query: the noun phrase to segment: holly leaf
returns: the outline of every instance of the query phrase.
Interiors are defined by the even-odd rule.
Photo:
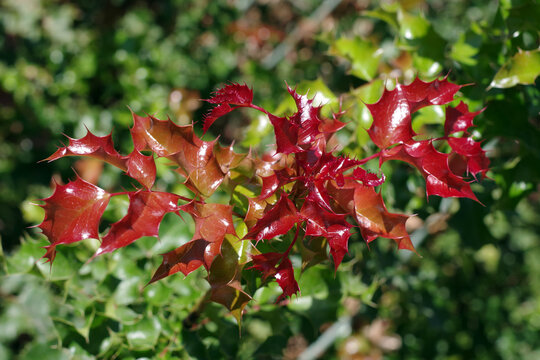
[[[411,114],[423,107],[430,105],[442,105],[451,102],[455,94],[462,86],[448,82],[445,77],[443,80],[435,80],[431,82],[424,82],[417,78],[409,85],[404,85],[397,83],[395,89],[389,91],[385,89],[381,98],[374,104],[366,104],[373,118],[373,122],[368,132],[372,140],[378,147],[383,149],[395,144],[408,142],[417,134],[412,130],[411,119]]]
[[[272,114],[268,114],[270,121],[274,128],[274,130],[276,141],[277,152],[285,154],[297,153],[302,151],[302,148],[298,146],[298,125],[289,121],[286,117],[279,117]]]
[[[507,88],[515,86],[518,84],[534,84],[535,80],[540,74],[540,49],[525,51],[521,50],[509,59],[497,73],[490,84],[490,87],[501,88]]]
[[[203,134],[205,134],[211,125],[219,118],[225,115],[233,110],[233,108],[231,108],[229,104],[219,104],[219,105],[213,108],[204,116],[203,123]]]
[[[346,215],[342,214],[336,214],[328,211],[313,202],[305,201],[300,213],[307,225],[305,234],[308,236],[323,237],[327,238],[331,254],[334,260],[334,264],[336,271],[339,266],[343,258],[348,251],[348,241],[351,234],[349,229],[353,226],[346,221]]]
[[[263,280],[271,277],[275,278],[281,288],[282,288],[283,292],[277,299],[276,303],[280,302],[285,297],[289,297],[295,294],[300,290],[295,279],[292,264],[286,255],[274,252],[270,252],[263,254],[252,256],[252,260],[253,264],[251,268],[262,272]],[[276,266],[281,260],[281,263],[276,268]]]
[[[46,204],[40,205],[45,211],[45,217],[42,223],[38,226],[47,237],[50,243],[46,248],[47,252],[44,256],[51,262],[55,259],[55,247],[60,244],[67,244],[90,238],[99,239],[99,226],[100,220],[109,202],[111,194],[96,186],[78,177],[74,180],[65,185],[57,185],[52,196],[43,200]]]
[[[125,171],[127,170],[126,159],[123,157],[115,150],[111,134],[101,137],[96,136],[87,129],[87,133],[82,139],[76,139],[68,137],[69,143],[68,145],[60,148],[50,156],[43,160],[50,162],[66,156],[85,156],[101,160],[109,163]]]
[[[141,154],[138,150],[134,149],[132,153],[127,157],[127,163],[126,161],[127,169],[127,174],[134,179],[144,186],[147,190],[151,189],[155,181],[156,173],[156,167],[154,159],[152,155],[144,156],[146,155]]]
[[[426,182],[426,196],[437,195],[444,197],[465,197],[478,201],[471,188],[470,184],[452,172],[449,166],[449,154],[441,153],[434,148],[432,140],[426,140],[422,141],[412,141],[408,143],[399,145],[383,152],[381,159],[381,163],[390,160],[400,160],[408,163],[414,166],[420,171]]]
[[[251,105],[253,100],[253,91],[246,84],[242,85],[235,83],[231,83],[215,91],[210,99],[206,99],[207,102],[218,105],[211,110],[204,118],[203,130],[203,134],[207,132],[208,129],[217,119],[233,110],[229,105],[247,106]]]
[[[144,236],[151,236],[158,237],[159,233],[159,226],[165,214],[169,212],[175,212],[179,210],[177,203],[180,197],[172,193],[143,191],[129,192],[128,194],[130,202],[127,213],[121,220],[112,224],[110,230],[104,238],[100,247],[94,256],[108,253],[125,246]]]
[[[225,176],[213,152],[215,141],[211,142],[204,141],[195,135],[192,125],[178,126],[170,120],[159,120],[151,116],[143,117],[133,114],[134,124],[131,133],[135,147],[138,151],[151,150],[161,157],[166,157],[179,165],[177,172],[186,177],[186,185],[196,192],[209,197],[222,182]]]
[[[222,104],[245,105],[250,105],[253,100],[253,91],[246,84],[242,85],[235,83],[231,83],[233,84],[228,84],[214,92],[212,97],[206,101],[213,104]]]
[[[291,262],[288,257],[287,257],[282,260],[281,264],[277,267],[277,271],[274,277],[283,291],[276,301],[277,304],[286,297],[290,297],[295,294],[299,293],[299,287],[297,281],[295,280],[293,267]]]
[[[149,283],[149,284],[181,271],[186,276],[200,267],[204,262],[204,255],[208,242],[202,239],[197,239],[189,242],[171,251],[161,255],[163,258],[162,263],[157,269]]]
[[[245,239],[254,239],[258,241],[265,239],[271,239],[279,235],[287,233],[295,224],[301,220],[294,204],[289,200],[285,194],[282,194],[280,200],[274,205],[270,207],[267,207],[268,211],[265,210],[263,217],[251,228],[244,238]]]
[[[351,178],[346,178],[344,186],[340,187],[333,182],[328,182],[328,192],[343,212],[349,214],[355,218],[364,239],[368,244],[379,236],[392,239],[397,243],[399,249],[406,249],[415,251],[404,224],[409,217],[401,214],[389,213],[380,194],[375,191],[373,187],[363,185],[356,182]]]
[[[444,126],[445,137],[449,135],[456,132],[464,132],[473,126],[473,120],[475,116],[481,113],[484,109],[480,110],[476,112],[469,112],[468,106],[462,101],[455,108],[450,106],[446,108],[446,116]]]
[[[480,174],[480,178],[484,178],[486,173],[489,169],[490,162],[481,146],[481,143],[475,141],[470,137],[457,138],[451,137],[448,138],[448,142],[451,147],[457,154],[461,155],[465,165],[466,173],[470,173],[476,178],[476,174]],[[463,172],[455,174],[458,175],[463,174]]]

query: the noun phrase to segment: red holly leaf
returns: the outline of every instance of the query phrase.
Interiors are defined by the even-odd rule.
[[[253,91],[246,84],[242,85],[235,83],[229,84],[220,89],[216,90],[211,98],[205,101],[214,104],[219,104],[215,107],[204,117],[203,134],[207,131],[210,126],[220,117],[235,109],[230,107],[230,104],[241,106],[248,106],[252,104],[253,96]]]
[[[262,254],[253,256],[252,259],[253,264],[250,268],[260,271],[263,275],[263,279],[267,279],[269,277],[274,277],[283,291],[283,292],[278,298],[276,302],[278,302],[285,297],[289,297],[295,294],[300,290],[295,279],[292,264],[288,258],[283,254],[272,252]],[[280,260],[281,262],[276,269],[276,266]]]
[[[306,231],[306,236],[318,236],[327,237],[329,244],[331,253],[334,261],[336,271],[344,256],[348,251],[348,241],[351,234],[349,229],[353,226],[346,221],[346,215],[333,213],[328,211],[314,203],[310,201],[306,201],[301,209],[300,214],[307,224]]]
[[[215,104],[222,104],[245,105],[250,105],[253,100],[253,91],[246,84],[242,85],[236,83],[232,83],[227,85],[222,88],[215,91],[210,99],[206,100],[207,102]]]
[[[46,204],[40,205],[45,211],[45,217],[42,223],[38,226],[47,237],[51,245],[46,247],[47,251],[44,256],[52,262],[55,256],[55,247],[59,244],[67,244],[90,238],[99,239],[99,225],[101,217],[110,200],[111,195],[102,189],[77,177],[75,181],[71,181],[66,185],[57,185],[52,196],[43,200]]]
[[[215,141],[209,142],[202,140],[194,134],[192,125],[178,126],[170,120],[159,120],[151,116],[143,117],[133,114],[134,125],[131,131],[135,148],[140,151],[147,150],[152,150],[159,156],[166,157],[179,165],[178,172],[186,177],[187,184],[190,188],[204,196],[209,196],[219,187],[225,176],[213,153]]]
[[[262,184],[261,193],[258,198],[262,200],[266,199],[275,193],[275,191],[279,188],[280,184],[280,182],[277,175],[275,173],[271,175],[266,177],[261,177],[262,179]]]
[[[252,261],[253,265],[248,269],[254,269],[260,271],[262,275],[263,280],[265,280],[269,277],[273,277],[277,273],[276,266],[279,261],[283,258],[283,254],[275,252],[267,252],[269,253],[264,253],[257,255],[252,256]]]
[[[149,283],[152,283],[175,273],[181,272],[186,276],[200,267],[204,262],[204,253],[207,246],[208,242],[202,239],[196,239],[198,240],[193,240],[181,246],[176,249],[162,255],[163,259],[162,263],[157,269]]]
[[[270,120],[274,128],[276,140],[277,152],[285,154],[297,153],[302,151],[302,148],[298,144],[298,125],[289,121],[286,117],[278,117],[272,114],[268,114]]]
[[[142,154],[135,148],[132,153],[127,157],[127,174],[136,180],[141,184],[146,187],[147,190],[151,189],[155,181],[156,173],[156,167],[153,156],[151,155],[146,156]]]
[[[144,236],[153,236],[158,237],[159,233],[159,226],[165,214],[169,212],[174,212],[180,210],[177,204],[180,197],[172,193],[143,191],[128,193],[130,202],[126,216],[112,225],[108,233],[103,239],[102,243],[95,256],[111,252],[117,249],[128,245],[140,238]]]
[[[220,104],[217,106],[213,108],[204,116],[203,123],[203,134],[205,134],[211,125],[219,118],[225,115],[233,110],[234,109],[229,106],[231,105],[224,103],[226,104]]]
[[[127,170],[126,159],[119,154],[115,149],[112,139],[111,134],[102,137],[94,136],[87,128],[87,133],[82,139],[75,139],[68,137],[69,141],[69,145],[58,149],[56,152],[44,160],[50,162],[66,156],[86,156],[105,161],[125,171]]]
[[[486,157],[485,152],[481,147],[481,142],[476,142],[470,137],[459,138],[449,137],[448,142],[452,149],[458,154],[463,156],[466,164],[466,172],[476,176],[479,172],[481,178],[485,178],[485,174],[489,169],[489,159]],[[460,175],[464,172],[456,173],[456,175]]]
[[[195,222],[195,232],[193,236],[193,240],[201,238],[211,243],[216,242],[222,242],[226,234],[237,235],[233,225],[232,212],[232,206],[223,204],[205,203],[193,202],[181,207],[181,209],[191,214]]]
[[[245,236],[244,239],[254,239],[258,241],[265,239],[271,239],[279,235],[287,233],[295,224],[301,220],[301,219],[297,212],[295,205],[288,199],[286,195],[282,194],[280,200],[267,211],[266,210],[263,216],[249,231]]]
[[[444,197],[466,197],[478,201],[471,188],[469,183],[464,180],[453,173],[450,168],[448,159],[449,155],[440,152],[435,149],[431,140],[423,141],[412,141],[406,144],[402,144],[383,152],[381,159],[382,162],[392,159],[404,161],[414,166],[419,170],[426,181],[426,196],[437,195]]]
[[[274,277],[283,291],[276,301],[277,304],[286,297],[290,297],[295,294],[299,293],[299,287],[297,282],[294,277],[294,272],[291,261],[287,257],[282,260],[280,265],[278,266],[277,271]]]
[[[444,127],[445,137],[453,133],[462,131],[466,131],[473,126],[473,120],[475,116],[481,113],[483,109],[476,112],[469,112],[468,107],[462,100],[456,108],[450,106],[446,108],[446,115]]]
[[[373,122],[368,132],[373,142],[379,147],[384,149],[394,144],[407,142],[413,138],[416,134],[412,129],[411,120],[411,114],[421,108],[428,105],[441,105],[452,101],[455,94],[462,86],[450,83],[446,79],[429,82],[424,82],[417,78],[409,85],[397,84],[394,90],[389,91],[385,89],[384,93],[377,103],[373,104],[366,104],[373,117]]]
[[[387,210],[380,193],[375,192],[374,188],[370,186],[365,186],[354,181],[350,178],[346,178],[345,186],[339,187],[329,181],[328,191],[337,204],[347,213],[353,216],[356,220],[363,236],[364,240],[368,243],[372,241],[379,236],[392,239],[396,241],[399,249],[406,249],[414,251],[414,248],[405,227],[405,223],[408,218],[406,215],[391,213]]]
[[[131,129],[131,133],[135,149],[139,151],[150,150],[154,152],[161,157],[166,157],[188,149],[192,151],[191,148],[199,147],[203,142],[194,134],[192,125],[181,126],[177,125],[169,119],[165,120],[160,120],[152,116],[143,117],[136,114],[132,113],[134,123]]]
[[[289,118],[289,121],[296,125],[298,129],[298,145],[304,145],[312,143],[321,132],[319,129],[321,123],[320,114],[321,106],[313,106],[313,99],[309,99],[307,95],[300,95],[293,89],[288,86],[288,91],[295,101],[298,111]]]

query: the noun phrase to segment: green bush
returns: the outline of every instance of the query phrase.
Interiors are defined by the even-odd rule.
[[[0,358],[237,358],[292,358],[321,348],[327,358],[375,357],[417,359],[536,359],[540,353],[539,235],[538,163],[540,155],[538,114],[540,110],[538,5],[531,1],[470,2],[415,1],[367,6],[346,2],[335,8],[330,19],[323,20],[316,39],[302,38],[291,55],[269,70],[258,52],[250,53],[248,38],[235,21],[256,18],[262,25],[272,20],[282,24],[263,46],[273,49],[284,37],[277,30],[289,31],[315,11],[320,3],[305,0],[304,6],[257,4],[246,9],[223,2],[164,2],[154,6],[118,1],[106,5],[36,2],[29,6],[5,1],[0,16],[2,30],[0,64],[0,172],[3,177],[0,193],[2,242],[5,252],[0,253]],[[200,310],[198,304],[206,289],[203,272],[195,272],[185,279],[177,275],[144,288],[159,260],[151,255],[172,249],[181,237],[189,237],[191,225],[165,218],[158,243],[147,237],[113,255],[100,257],[82,265],[100,244],[90,239],[78,247],[65,247],[51,269],[40,260],[46,240],[24,226],[41,222],[41,212],[22,200],[47,197],[53,173],[66,180],[71,175],[70,161],[35,165],[54,151],[62,132],[78,138],[84,135],[84,125],[103,136],[113,128],[121,148],[130,122],[126,104],[136,111],[167,113],[175,120],[200,117],[206,108],[177,103],[179,98],[205,98],[219,84],[230,80],[252,84],[264,104],[286,114],[292,106],[282,95],[284,80],[329,100],[328,109],[336,109],[341,99],[347,122],[344,153],[364,156],[373,152],[365,132],[371,120],[363,102],[373,103],[395,78],[408,83],[418,74],[425,81],[443,73],[457,83],[475,83],[460,90],[471,110],[487,109],[474,120],[492,162],[489,179],[474,188],[484,206],[465,200],[425,199],[420,178],[406,164],[384,167],[389,180],[382,189],[391,208],[418,214],[411,236],[422,258],[396,251],[390,241],[376,240],[368,250],[358,235],[337,274],[327,263],[307,269],[298,280],[303,295],[283,307],[270,304],[279,292],[274,285],[255,294],[255,303],[244,316],[241,334],[233,318],[219,306],[211,304]],[[257,146],[266,130],[247,111],[219,121],[226,140],[237,138],[243,146]],[[416,128],[427,130],[444,121],[436,109],[414,118]],[[104,187],[121,182],[116,172],[104,169]],[[110,211],[111,220],[124,212],[128,204],[119,200]],[[174,188],[174,178],[163,180],[163,187]],[[290,10],[280,19],[279,7]]]

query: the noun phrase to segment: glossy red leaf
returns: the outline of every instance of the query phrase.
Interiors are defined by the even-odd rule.
[[[223,204],[205,203],[200,203],[194,202],[181,207],[183,210],[191,214],[195,222],[195,232],[193,236],[193,240],[199,239],[203,239],[211,243],[217,242],[221,243],[223,240],[226,234],[237,235],[233,225],[232,212],[232,206]]]
[[[264,253],[257,255],[252,256],[252,266],[248,269],[254,269],[260,271],[262,275],[263,280],[265,280],[269,277],[273,277],[277,273],[276,266],[281,259],[283,258],[283,254],[275,252],[267,252],[269,253]]]
[[[347,213],[351,215],[355,218],[364,239],[367,243],[372,241],[379,236],[392,239],[396,241],[399,249],[406,249],[414,251],[414,248],[405,227],[405,223],[409,216],[392,213],[388,212],[380,193],[375,192],[374,188],[370,186],[365,186],[354,181],[350,178],[347,178],[344,187],[339,187],[330,182],[328,188],[329,193],[339,206]]]
[[[165,120],[160,120],[152,116],[143,117],[136,114],[132,113],[134,124],[130,130],[135,148],[139,151],[148,150],[152,151],[161,157],[166,157],[188,149],[193,152],[192,148],[199,148],[203,143],[194,133],[192,125],[181,126],[177,125],[169,119]]]
[[[233,84],[228,84],[214,92],[212,97],[206,101],[210,103],[217,104],[248,105],[252,103],[253,99],[253,91],[246,84],[242,85],[235,83],[231,83]]]
[[[266,210],[263,216],[249,231],[243,239],[254,239],[258,241],[265,239],[271,239],[279,235],[282,235],[288,232],[295,224],[301,220],[300,216],[299,216],[295,206],[287,197],[288,196],[282,194],[280,200],[267,211]]]
[[[111,134],[101,137],[96,136],[87,129],[87,133],[82,139],[75,139],[68,137],[69,141],[68,146],[60,148],[53,154],[44,160],[50,162],[66,156],[85,156],[105,161],[125,171],[127,170],[126,159],[119,154],[115,149],[112,139]]]
[[[385,148],[394,144],[409,141],[416,133],[412,130],[411,117],[411,105],[407,100],[405,95],[404,86],[398,83],[393,91],[385,90],[382,96],[376,104],[366,104],[373,118],[373,122],[368,132],[373,142],[380,148]]]
[[[479,173],[481,178],[485,178],[485,174],[489,169],[490,162],[481,146],[481,143],[475,141],[470,137],[460,138],[448,137],[448,142],[452,149],[458,154],[463,156],[466,160],[466,172],[471,174],[476,177]],[[458,173],[455,175],[460,175],[463,173]]]
[[[282,261],[278,267],[277,266],[277,271],[274,277],[281,288],[283,292],[276,301],[277,304],[286,297],[290,297],[295,294],[299,293],[299,287],[297,281],[295,280],[293,267],[291,262],[287,256]]]
[[[111,195],[102,189],[77,177],[75,181],[71,181],[66,185],[57,185],[52,196],[43,200],[46,204],[40,205],[45,211],[45,217],[42,223],[38,226],[47,237],[51,245],[46,247],[47,252],[44,256],[52,262],[54,260],[56,244],[67,244],[90,238],[99,239],[99,225],[101,217],[109,202]]]
[[[456,132],[466,131],[473,126],[473,121],[474,117],[481,113],[483,109],[479,111],[475,112],[469,112],[468,106],[462,101],[455,108],[450,106],[446,108],[446,115],[444,127],[444,131],[446,136]]]
[[[302,151],[302,149],[298,144],[298,134],[299,130],[298,125],[289,121],[286,117],[279,117],[269,114],[269,118],[274,128],[275,136],[276,140],[277,152],[285,154],[297,153]]]
[[[279,188],[280,184],[280,182],[277,175],[275,173],[271,175],[266,177],[260,177],[262,178],[262,182],[261,193],[258,198],[262,200],[266,199],[275,193],[275,191]]]
[[[203,134],[205,134],[209,128],[216,120],[225,115],[233,110],[234,109],[229,106],[231,105],[224,103],[226,104],[220,104],[213,108],[204,116],[203,123]]]
[[[349,229],[353,226],[346,221],[346,215],[333,213],[326,210],[315,203],[306,200],[300,212],[300,213],[307,225],[305,234],[308,236],[320,236],[327,237],[331,252],[334,261],[336,271],[348,249],[348,241],[351,234]]]
[[[202,140],[196,136],[191,125],[185,126],[178,126],[170,120],[159,120],[151,116],[143,117],[133,114],[134,125],[131,131],[135,147],[138,151],[151,150],[161,157],[166,157],[179,165],[178,173],[186,177],[186,185],[196,192],[207,197],[211,195],[222,182],[225,176],[213,152],[215,141],[210,142]]]
[[[379,147],[384,149],[394,144],[407,142],[413,138],[416,134],[412,129],[411,120],[411,114],[424,106],[433,105],[441,105],[452,101],[455,94],[462,86],[448,82],[445,77],[443,80],[435,80],[431,82],[424,82],[417,78],[409,85],[403,85],[398,83],[394,89],[390,91],[385,89],[382,96],[376,104],[366,104],[373,117],[373,122],[368,132],[373,142]]]
[[[376,174],[372,173],[369,172],[359,167],[358,167],[354,169],[353,174],[353,178],[358,181],[361,181],[363,185],[368,186],[377,186],[381,185],[385,182],[385,178],[384,174],[379,178]]]
[[[426,181],[426,196],[437,195],[444,197],[466,197],[478,201],[471,188],[469,183],[453,173],[449,166],[449,155],[438,151],[434,147],[431,140],[423,141],[412,141],[406,144],[402,144],[384,152],[381,161],[383,162],[391,159],[404,161],[414,166],[419,170]]]
[[[312,143],[321,132],[319,129],[321,123],[320,114],[321,106],[313,106],[313,99],[309,99],[307,95],[301,95],[296,92],[295,89],[288,87],[288,91],[295,101],[298,111],[289,118],[289,122],[296,124],[298,129],[298,145],[304,145]]]
[[[278,302],[285,297],[289,297],[295,294],[300,290],[294,276],[293,266],[288,257],[283,254],[272,252],[262,254],[253,256],[252,259],[253,264],[250,268],[260,271],[263,275],[263,279],[266,279],[270,277],[274,277],[283,291],[283,292],[278,298],[276,302]],[[281,263],[276,267],[276,266],[281,260]]]
[[[100,247],[96,252],[95,256],[111,252],[117,249],[128,245],[140,238],[144,236],[151,236],[158,237],[159,233],[159,226],[165,214],[171,212],[175,212],[179,210],[178,204],[179,196],[171,193],[161,192],[139,191],[128,193],[130,202],[127,213],[122,219],[112,224],[110,229],[103,239]]]
[[[149,283],[152,283],[175,273],[181,272],[186,276],[204,264],[204,253],[207,246],[208,242],[202,239],[196,239],[198,240],[193,240],[181,246],[176,249],[162,255],[163,259],[162,263],[157,269]]]
[[[156,172],[156,167],[154,159],[152,155],[144,156],[146,155],[141,154],[138,150],[134,149],[132,153],[127,157],[127,174],[144,186],[146,189],[150,190],[155,182]]]

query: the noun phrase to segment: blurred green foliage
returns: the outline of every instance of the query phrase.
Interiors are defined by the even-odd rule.
[[[540,6],[534,1],[406,1],[394,2],[342,1],[314,26],[313,20],[330,1],[170,1],[147,3],[118,0],[109,2],[5,1],[0,6],[0,231],[0,359],[188,358],[291,359],[321,350],[324,358],[491,359],[536,359],[540,357],[540,194],[538,186],[540,178],[540,91],[538,61]],[[220,84],[229,81],[248,82],[264,106],[285,114],[293,108],[284,91],[284,80],[329,104],[324,111],[336,110],[341,100],[348,126],[339,137],[339,150],[362,157],[375,151],[365,130],[372,120],[363,102],[373,103],[396,78],[408,83],[417,75],[427,81],[443,73],[459,84],[473,83],[459,92],[472,110],[487,109],[475,119],[477,136],[481,136],[493,164],[489,178],[473,188],[484,206],[466,200],[425,198],[422,178],[405,164],[384,164],[387,180],[382,190],[390,208],[418,214],[411,226],[412,237],[422,258],[398,251],[387,239],[376,240],[368,250],[359,236],[351,240],[350,252],[337,273],[326,263],[297,274],[302,295],[285,306],[272,305],[279,292],[275,284],[254,293],[255,303],[244,313],[241,335],[234,318],[218,305],[199,306],[207,287],[202,270],[187,277],[175,276],[145,287],[162,253],[189,240],[193,225],[167,216],[160,230],[160,241],[147,237],[113,254],[85,262],[98,246],[95,240],[61,250],[52,269],[40,260],[45,239],[24,227],[41,222],[42,212],[28,201],[49,196],[51,177],[67,180],[74,165],[80,173],[90,166],[66,161],[36,163],[55,151],[64,133],[76,138],[85,135],[85,126],[101,136],[113,130],[117,145],[126,153],[131,110],[166,116],[183,123],[199,119],[206,109],[199,101]],[[242,111],[217,122],[214,130],[225,143],[237,139],[243,147],[264,145],[272,135],[267,120]],[[416,132],[431,131],[443,122],[442,110],[435,107],[420,112],[413,122]],[[278,45],[291,40],[294,46],[272,69],[264,66]],[[122,185],[117,172],[105,167],[99,184],[104,187]],[[128,204],[120,199],[106,210],[110,222],[122,216]],[[175,190],[177,179],[163,174],[158,186]]]

